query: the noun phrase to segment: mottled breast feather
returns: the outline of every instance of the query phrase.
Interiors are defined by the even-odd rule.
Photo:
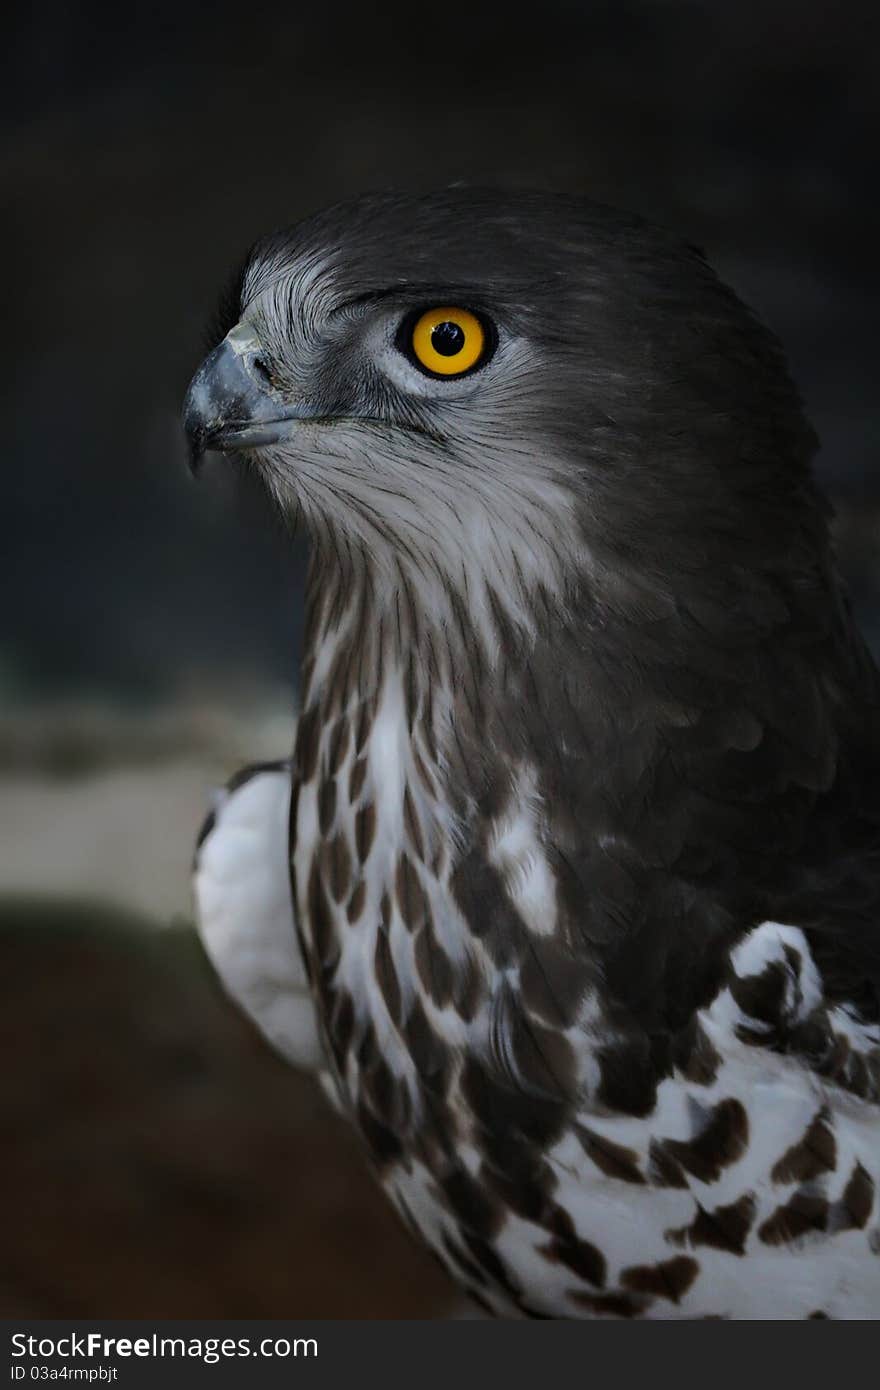
[[[354,585],[344,594],[327,574],[313,592],[308,677],[295,755],[291,850],[298,920],[324,1035],[341,1095],[395,1204],[474,1298],[496,1313],[544,1316],[763,1316],[771,1280],[774,1316],[867,1316],[880,1305],[877,1115],[880,1051],[877,1021],[847,998],[847,975],[822,974],[828,945],[818,893],[811,908],[803,859],[812,832],[801,832],[774,878],[769,852],[731,812],[720,858],[707,855],[707,826],[676,819],[673,771],[649,756],[647,734],[636,726],[618,754],[650,774],[649,796],[669,813],[652,833],[640,826],[637,808],[610,795],[609,742],[624,735],[591,709],[574,670],[543,678],[522,700],[522,672],[465,664],[454,633],[409,628],[405,643]],[[704,748],[754,749],[759,741],[747,715],[719,714],[669,730],[696,730]],[[804,906],[797,925],[782,925],[768,913],[788,901]],[[815,1273],[790,1280],[787,1263],[801,1258]],[[732,792],[727,784],[704,812],[717,817]],[[852,1268],[859,1268],[859,1295],[846,1294]],[[637,795],[618,774],[617,797]],[[775,815],[784,835],[785,789]],[[748,885],[732,872],[749,862]],[[588,700],[604,699],[598,677]]]

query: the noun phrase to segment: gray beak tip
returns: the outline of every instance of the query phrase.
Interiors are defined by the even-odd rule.
[[[196,406],[194,399],[194,389],[197,385],[201,369],[190,386],[185,399],[181,419],[187,446],[187,461],[189,470],[193,477],[198,476],[208,444],[208,427],[202,410]]]
[[[191,381],[183,406],[182,421],[189,449],[189,467],[192,474],[197,476],[206,450],[217,449],[225,452],[258,447],[280,439],[303,414],[302,407],[284,401],[272,387],[259,354],[259,345],[253,335],[238,325],[204,360]]]

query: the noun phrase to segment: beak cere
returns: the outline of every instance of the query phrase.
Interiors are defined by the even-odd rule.
[[[227,452],[258,447],[275,442],[289,433],[294,422],[306,414],[302,407],[285,402],[272,386],[260,355],[260,344],[249,328],[239,323],[201,364],[190,384],[183,407],[183,425],[188,440],[191,470],[195,475],[207,449]]]

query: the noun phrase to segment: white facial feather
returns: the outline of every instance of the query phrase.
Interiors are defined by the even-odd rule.
[[[339,371],[358,402],[348,413],[334,410],[333,418],[303,419],[283,442],[261,449],[259,464],[267,485],[284,513],[303,514],[316,545],[347,546],[368,556],[377,584],[395,592],[404,573],[424,612],[435,615],[439,626],[450,620],[450,586],[464,598],[478,628],[492,644],[491,595],[506,608],[511,622],[528,630],[532,622],[529,596],[540,586],[552,595],[563,596],[566,574],[584,570],[588,560],[572,517],[573,495],[559,483],[556,461],[502,428],[507,411],[519,401],[533,365],[533,347],[523,340],[500,334],[497,350],[486,367],[464,377],[439,380],[420,373],[394,345],[401,312],[383,308],[363,315],[340,307],[332,260],[312,253],[291,263],[256,262],[245,283],[243,324],[264,343],[286,397],[312,405]],[[402,405],[389,408],[389,394]]]

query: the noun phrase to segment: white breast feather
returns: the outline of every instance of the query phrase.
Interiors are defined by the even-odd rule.
[[[762,1244],[754,1233],[796,1186],[770,1179],[775,1162],[803,1133],[820,1106],[827,1106],[833,1119],[839,1160],[824,1184],[829,1200],[838,1201],[856,1162],[880,1184],[876,1108],[824,1082],[798,1059],[741,1041],[736,1030],[745,1020],[726,987],[700,1015],[701,1025],[723,1060],[711,1085],[693,1085],[678,1071],[660,1084],[655,1111],[643,1118],[605,1114],[589,1103],[593,1028],[583,1027],[569,1038],[580,1055],[585,1102],[578,1119],[597,1135],[632,1151],[644,1171],[652,1138],[687,1140],[713,1105],[730,1098],[740,1102],[748,1114],[750,1141],[741,1157],[708,1186],[692,1176],[685,1191],[622,1182],[600,1171],[570,1131],[546,1155],[557,1176],[556,1199],[571,1213],[578,1234],[602,1247],[611,1286],[624,1268],[693,1252],[687,1240],[672,1237],[692,1221],[701,1202],[709,1211],[751,1193],[755,1207],[746,1260],[705,1246],[698,1249],[701,1277],[679,1305],[658,1300],[647,1316],[802,1317],[817,1306],[832,1316],[872,1318],[880,1307],[880,1268],[876,1232],[840,1231],[830,1240],[810,1236],[778,1246]],[[287,865],[288,769],[259,772],[236,791],[222,794],[214,826],[199,850],[194,880],[201,938],[226,988],[278,1051],[297,1066],[321,1070],[321,1046],[294,927]],[[540,1256],[547,1232],[510,1213],[495,1248],[530,1294],[532,1303],[552,1314],[568,1308],[573,1275]],[[769,921],[756,927],[731,954],[737,975],[754,975],[795,949],[803,964],[786,1003],[792,1017],[804,1017],[822,1001],[822,983],[801,930]],[[543,901],[541,855],[525,795],[518,815],[496,826],[492,856],[523,909]],[[418,1160],[391,1180],[391,1196],[402,1200],[428,1243],[439,1249],[456,1228]],[[376,793],[400,774],[392,725],[380,719],[371,755]],[[371,958],[374,934],[365,922],[346,939],[340,968],[353,976],[364,951]],[[875,1034],[841,1013],[840,1027],[861,1050],[877,1046]],[[380,843],[395,842],[394,802],[379,796]],[[460,1044],[484,1048],[485,1019],[475,1018]],[[390,1029],[378,1029],[391,1068],[401,1074],[401,1059],[389,1045]],[[478,1178],[479,1154],[464,1141],[460,1155]],[[372,993],[362,985],[356,993],[361,1009]],[[311,814],[300,805],[300,832]],[[528,925],[540,931],[540,912]]]
[[[286,767],[260,771],[235,790],[220,792],[213,826],[198,849],[193,880],[198,928],[205,950],[228,993],[253,1021],[270,1044],[288,1061],[308,1071],[322,1068],[322,1048],[294,924],[287,857],[290,772]]]

